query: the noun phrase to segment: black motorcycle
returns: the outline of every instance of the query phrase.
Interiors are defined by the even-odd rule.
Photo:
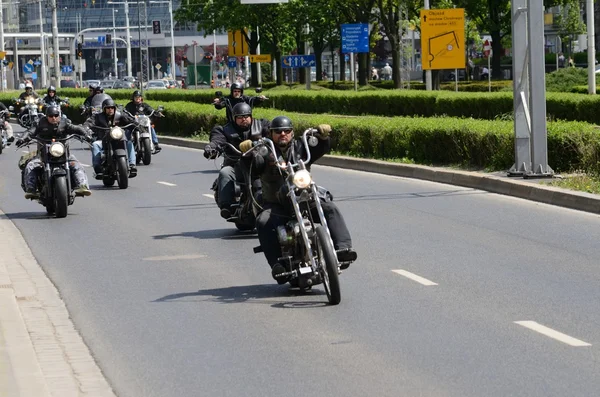
[[[277,228],[278,239],[282,252],[282,258],[287,264],[290,271],[276,276],[285,276],[290,277],[290,284],[301,289],[310,289],[314,285],[323,283],[329,302],[334,305],[338,304],[341,300],[341,296],[339,279],[340,267],[321,204],[321,200],[327,194],[324,189],[317,186],[306,166],[310,161],[310,155],[309,146],[316,146],[318,138],[313,135],[318,131],[314,129],[308,129],[303,133],[302,138],[307,154],[307,158],[296,163],[286,162],[280,157],[276,160],[276,164],[280,171],[285,176],[288,202],[293,211],[291,218],[286,224]],[[268,154],[264,150],[271,151],[277,159],[274,143],[269,138],[262,138],[254,148],[243,154],[247,156],[257,150],[263,150],[261,154]],[[316,208],[319,218],[313,218],[311,208]],[[262,252],[262,246],[253,248],[255,253]]]
[[[24,99],[14,99],[16,104],[22,105],[21,111],[17,119],[20,125],[24,128],[33,130],[37,127],[39,120],[43,115],[41,111],[42,106],[42,102],[40,98],[34,98],[33,96],[29,96]],[[9,105],[9,110],[14,113],[14,107]]]
[[[0,155],[6,147],[11,145],[8,141],[8,135],[6,131],[5,122],[5,118],[8,119],[8,115],[10,114],[8,110],[4,110],[0,111]]]
[[[83,138],[78,135],[69,135],[64,138],[48,140],[37,137],[30,137],[31,141],[27,141],[18,146],[17,149],[25,146],[29,146],[32,142],[38,144],[38,155],[44,165],[44,169],[37,181],[37,189],[40,193],[39,203],[45,207],[48,214],[55,214],[55,218],[62,218],[66,217],[68,212],[67,208],[74,203],[75,197],[71,184],[69,161],[69,146],[68,141],[74,138],[82,142],[87,143]],[[22,171],[22,187],[25,187],[24,173],[23,171],[27,163],[27,158],[23,158],[19,163],[19,167]],[[29,160],[32,157],[30,153]]]
[[[151,121],[151,117],[164,117],[161,112],[165,109],[162,105],[153,110],[149,115],[142,114],[132,115],[128,112],[126,112],[136,119],[138,125],[133,127],[131,139],[133,143],[136,154],[136,165],[141,162],[145,165],[149,165],[151,162],[152,154],[154,151],[154,147],[152,142],[150,129],[153,128]],[[125,109],[121,109],[121,111],[126,111]]]
[[[104,128],[108,131],[104,136],[102,140],[101,166],[102,170],[102,177],[96,176],[96,179],[102,179],[104,186],[108,187],[112,187],[116,181],[120,189],[127,189],[128,186],[129,172],[126,142],[125,135],[125,129],[134,125],[130,124],[122,127],[117,126]],[[98,129],[103,127],[94,127]]]
[[[231,217],[227,219],[227,222],[231,222],[235,224],[236,228],[241,231],[250,231],[254,230],[256,221],[256,216],[261,208],[260,205],[261,201],[261,182],[259,178],[253,178],[250,172],[250,167],[245,166],[243,163],[239,165],[244,179],[240,180],[236,180],[235,187],[235,203],[231,205],[232,213]],[[218,177],[214,182],[211,189],[214,193],[215,202],[218,203]],[[225,143],[230,149],[241,156],[243,153],[236,149],[232,144]],[[218,148],[219,155],[225,156],[227,155],[223,149]]]

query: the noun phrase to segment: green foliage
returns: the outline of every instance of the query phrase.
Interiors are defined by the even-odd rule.
[[[587,84],[587,69],[567,67],[568,68],[562,68],[550,73],[546,73],[546,90],[553,92],[570,92],[573,87]]]

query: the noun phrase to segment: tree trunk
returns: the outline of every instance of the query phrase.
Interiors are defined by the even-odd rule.
[[[400,50],[398,46],[394,45],[392,48],[392,61],[393,65],[392,72],[392,77],[394,84],[394,88],[398,89],[401,88],[401,75],[400,77],[401,69],[401,55]],[[389,42],[392,43],[392,40]]]
[[[503,50],[501,40],[501,36],[500,31],[495,30],[490,32],[492,39],[492,50],[493,52],[491,66],[491,75],[493,79],[502,79],[503,75],[501,65],[501,59],[503,55]]]
[[[249,50],[250,54],[256,54],[259,42],[258,33],[255,31],[251,31],[250,35]],[[251,71],[251,78],[250,85],[253,87],[259,87],[258,78],[258,68],[260,64],[256,63],[250,63]]]
[[[323,39],[319,38],[313,43],[313,47],[314,53],[316,60],[316,80],[321,82],[322,78],[323,67],[322,62],[322,53],[324,52],[325,44]]]
[[[346,81],[345,71],[346,67],[345,54],[340,53],[339,56],[339,73],[340,75],[339,80],[342,81]]]

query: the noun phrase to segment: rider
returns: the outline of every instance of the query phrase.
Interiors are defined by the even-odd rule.
[[[84,127],[89,128],[95,133],[96,139],[92,145],[92,161],[97,180],[102,178],[102,162],[101,158],[102,150],[102,141],[104,137],[109,131],[110,127],[128,125],[126,124],[136,123],[135,119],[128,114],[117,111],[115,102],[111,97],[102,101],[102,113],[96,114],[85,120]],[[136,155],[132,142],[123,137],[126,142],[127,154],[130,172],[128,177],[132,178],[137,175],[136,160]]]
[[[17,146],[29,141],[31,137],[37,137],[49,140],[55,138],[60,139],[72,134],[82,135],[89,140],[90,138],[85,129],[81,126],[71,124],[60,117],[60,109],[56,106],[49,106],[46,111],[46,117],[42,118],[34,131],[28,132],[21,138],[16,141]],[[39,199],[39,194],[36,181],[40,176],[44,168],[43,162],[36,154],[27,164],[23,170],[23,176],[25,195],[25,199]],[[88,180],[84,169],[74,155],[70,155],[68,160],[69,164],[71,183],[77,196],[87,196],[91,195],[88,185]]]
[[[132,100],[124,107],[128,112],[134,116],[140,114],[150,115],[154,109],[149,105],[143,102],[143,98],[141,92],[137,90],[132,93]],[[150,130],[155,151],[153,153],[159,153],[162,149],[159,145],[157,136],[154,127],[151,126]]]
[[[14,137],[12,125],[9,123],[10,113],[8,108],[1,102],[0,103],[0,111],[6,111],[0,119],[0,122],[3,123],[7,134],[7,141],[9,146],[11,142],[13,142],[15,138]]]
[[[247,141],[257,140],[268,135],[268,131],[269,121],[265,119],[253,119],[251,106],[244,102],[241,102],[234,106],[233,111],[234,122],[229,122],[224,126],[217,125],[211,130],[210,137],[210,143],[204,147],[204,157],[208,159],[213,159],[218,156],[219,150],[224,152],[224,162],[217,179],[218,189],[218,204],[221,216],[226,219],[230,218],[233,212],[230,206],[234,203],[235,197],[235,183],[238,178],[242,181],[242,173],[239,155],[231,150],[225,143],[231,143],[236,149],[240,150],[240,142]]]
[[[43,100],[44,104],[49,105],[55,104],[58,105],[62,102],[62,99],[56,95],[56,88],[53,86],[49,86],[47,90],[47,95],[44,96]]]
[[[19,95],[19,101],[24,101],[30,97],[34,97],[32,98],[37,99],[39,98],[38,94],[33,91],[33,87],[31,83],[27,82],[25,86],[25,91]],[[24,115],[27,109],[27,107],[22,105],[20,111],[19,116],[19,120]]]
[[[278,261],[282,254],[280,246],[278,242],[277,227],[284,224],[289,220],[290,212],[287,205],[285,188],[287,187],[284,177],[279,171],[272,153],[269,152],[265,157],[255,153],[253,167],[260,176],[262,184],[263,210],[258,214],[256,224],[259,240],[267,260],[272,269],[272,275],[280,285],[288,281],[288,277],[274,277],[288,271],[286,264]],[[342,268],[347,268],[349,263],[357,259],[357,254],[352,248],[352,240],[348,229],[340,211],[335,204],[328,199],[321,197],[321,204],[339,261],[344,263]],[[292,122],[288,117],[278,116],[270,123],[270,138],[274,143],[277,157],[282,156],[285,161],[296,161],[306,158],[306,148],[300,139],[295,140]],[[310,148],[311,159],[307,168],[330,150],[330,125],[324,124],[318,127],[318,142],[316,146]],[[252,146],[243,142],[240,146],[247,151]],[[313,217],[319,219],[313,207]]]
[[[90,106],[91,106],[91,102],[96,93],[95,91],[97,87],[93,84],[90,84],[88,88],[89,88],[89,95],[85,100],[83,104],[84,107],[86,108]]]
[[[226,111],[227,119],[229,122],[233,121],[231,112],[234,106],[239,103],[247,103],[250,107],[254,107],[254,101],[263,101],[267,98],[263,95],[251,97],[243,94],[244,89],[243,84],[236,82],[231,85],[230,90],[230,95],[224,98],[216,98],[212,101],[215,108],[219,110],[226,107]],[[230,106],[227,106],[227,102],[229,102]]]

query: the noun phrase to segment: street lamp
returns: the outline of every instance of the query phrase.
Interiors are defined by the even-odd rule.
[[[117,57],[116,36],[116,31],[115,16],[115,12],[119,11],[113,8],[112,10],[113,24],[113,36],[112,40],[113,42],[113,52],[114,64],[115,78],[118,79],[118,62]]]
[[[130,77],[132,76],[132,72],[131,51],[130,34],[129,15],[129,6],[128,2],[117,2],[108,0],[107,4],[124,4],[125,10],[126,27],[127,59],[127,76]]]
[[[149,3],[168,3],[169,9],[170,20],[171,32],[171,76],[175,81],[176,77],[175,60],[174,37],[173,11],[172,0],[153,0]]]

